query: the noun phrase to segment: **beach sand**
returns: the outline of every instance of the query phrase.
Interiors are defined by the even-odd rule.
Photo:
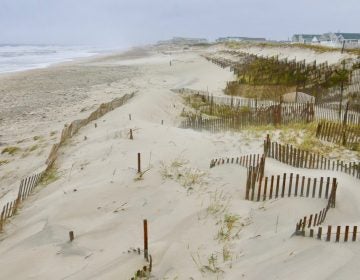
[[[0,279],[129,279],[147,262],[132,249],[142,248],[143,240],[142,221],[147,218],[149,229],[149,251],[153,260],[152,279],[347,279],[359,272],[357,261],[360,251],[358,244],[326,242],[302,237],[291,237],[298,218],[323,208],[327,201],[320,199],[286,198],[257,203],[244,200],[246,169],[235,165],[224,165],[209,170],[210,159],[220,157],[262,153],[263,135],[248,132],[211,134],[178,128],[184,105],[180,96],[170,90],[187,87],[196,90],[206,90],[220,96],[227,82],[234,78],[229,69],[223,69],[207,61],[199,55],[210,50],[150,49],[134,53],[115,55],[1,77],[1,92],[5,94],[4,104],[13,108],[4,111],[1,124],[3,145],[18,145],[22,149],[15,156],[1,155],[13,161],[0,167],[3,201],[18,186],[20,178],[29,175],[43,165],[51,146],[59,137],[59,133],[64,124],[78,118],[87,116],[101,103],[134,91],[136,96],[127,103],[80,130],[63,148],[56,164],[58,180],[40,188],[23,203],[18,215],[9,222],[0,236]],[[338,207],[329,214],[329,224],[358,224],[360,193],[357,188],[358,182],[354,177],[331,171],[301,170],[268,159],[266,166],[266,175],[292,172],[314,177],[335,176],[339,179]],[[41,152],[23,156],[26,148],[41,140]],[[137,153],[141,153],[142,175],[137,174]],[[71,244],[67,233],[72,230],[75,234],[75,240]],[[129,139],[129,129],[134,131],[134,140]],[[233,219],[230,230],[227,221]],[[271,136],[276,140],[278,135],[274,132]],[[34,136],[42,137],[34,141]]]

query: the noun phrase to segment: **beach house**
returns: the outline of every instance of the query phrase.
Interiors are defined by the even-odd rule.
[[[318,34],[294,34],[292,37],[292,42],[295,43],[304,43],[302,44],[311,43],[318,43],[320,42],[319,38],[322,36]]]
[[[344,43],[347,45],[360,46],[360,33],[324,33],[320,38],[320,42],[324,44],[328,43],[330,44],[337,45],[341,45]]]

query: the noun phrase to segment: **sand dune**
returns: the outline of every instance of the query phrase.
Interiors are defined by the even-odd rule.
[[[256,203],[244,200],[246,177],[246,168],[233,165],[225,165],[209,169],[210,160],[217,157],[261,153],[264,135],[251,132],[211,134],[178,128],[183,104],[180,95],[171,90],[183,87],[219,93],[233,77],[229,70],[218,67],[200,56],[202,51],[175,51],[168,55],[154,49],[135,57],[113,56],[80,63],[27,72],[4,78],[5,103],[17,109],[5,111],[1,127],[5,130],[2,142],[13,144],[21,138],[28,139],[18,146],[32,143],[34,135],[44,135],[43,153],[21,158],[21,154],[15,155],[12,162],[0,167],[2,175],[1,182],[2,192],[10,192],[20,178],[41,165],[57,135],[48,136],[53,129],[59,131],[64,123],[88,113],[97,104],[136,90],[137,95],[126,104],[110,113],[79,131],[61,151],[57,164],[59,179],[45,187],[41,187],[23,204],[19,214],[6,227],[0,238],[0,279],[130,279],[139,268],[146,264],[142,256],[131,250],[143,245],[142,221],[147,218],[149,225],[149,249],[153,259],[152,279],[346,279],[360,271],[355,259],[360,253],[358,243],[338,244],[292,236],[295,223],[307,211],[317,211],[322,202],[301,198],[286,198]],[[300,172],[308,177],[335,176],[339,178],[338,208],[329,214],[329,221],[334,224],[343,223],[346,216],[348,223],[358,224],[360,195],[357,188],[358,180],[353,177],[332,171],[302,170],[268,159],[266,166],[266,174],[280,174],[284,172]],[[137,175],[137,153],[141,153],[143,176]],[[234,221],[227,235],[223,235],[230,217]],[[32,102],[26,112],[35,111],[22,116],[22,107],[27,106],[27,101]],[[69,230],[75,231],[75,239],[71,244],[68,240]],[[129,139],[129,129],[134,130],[134,140]],[[26,79],[26,84],[17,87],[19,81]],[[18,96],[12,100],[9,95],[16,92]],[[272,136],[275,141],[279,136],[275,131]],[[43,82],[44,90],[36,91]]]

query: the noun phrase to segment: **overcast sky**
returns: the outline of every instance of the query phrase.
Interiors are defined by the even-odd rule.
[[[117,46],[126,46],[151,42],[176,36],[201,37],[212,39],[222,36],[249,36],[264,37],[270,39],[287,39],[294,33],[322,33],[331,31],[352,32],[360,32],[360,0],[207,0],[0,0],[0,43],[42,43],[65,44],[84,44]]]

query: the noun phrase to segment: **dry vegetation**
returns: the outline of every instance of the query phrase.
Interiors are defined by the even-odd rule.
[[[52,166],[46,170],[40,182],[40,184],[44,186],[56,181],[57,180],[60,178],[59,175],[59,173],[57,167],[53,165],[54,166]]]
[[[192,190],[194,186],[202,186],[206,184],[206,178],[205,180],[206,173],[198,169],[194,168],[188,166],[188,161],[181,158],[175,158],[172,162],[168,164],[161,162],[160,169],[160,173],[164,181],[168,179],[174,180],[182,186],[188,190]]]
[[[287,48],[296,48],[307,49],[315,51],[317,53],[333,52],[337,52],[341,51],[341,48],[336,48],[319,45],[314,45],[295,43],[291,43],[285,44],[287,43],[265,42],[258,43],[240,42],[228,42],[230,43],[226,43],[226,46],[230,48],[237,48],[253,46],[264,47],[273,47],[282,48],[280,47]],[[360,55],[360,49],[345,49],[344,51],[351,54]]]
[[[360,158],[360,145],[353,145],[352,150],[351,151],[340,145],[324,141],[317,138],[316,135],[317,122],[313,122],[309,123],[294,123],[286,125],[262,125],[258,126],[254,125],[240,130],[247,133],[248,137],[243,136],[245,145],[251,142],[251,138],[257,138],[262,137],[268,133],[272,133],[272,138],[277,137],[280,142],[290,144],[297,148],[311,152],[318,153],[324,156],[339,159],[346,154],[343,153],[346,152],[347,156]],[[209,117],[229,117],[238,115],[250,109],[243,107],[237,108],[224,105],[216,105],[216,109],[210,110],[210,104],[207,99],[200,96],[193,95],[184,97],[184,104],[190,107],[190,111],[183,111],[182,116],[186,117],[198,115],[203,115]]]
[[[4,148],[1,153],[2,154],[6,154],[6,153],[10,155],[14,155],[20,151],[21,149],[19,147],[13,146],[9,146],[5,148]]]
[[[286,61],[280,60],[274,57],[268,58],[259,57],[254,55],[243,54],[244,58],[243,62],[235,66],[238,81],[230,82],[224,92],[229,95],[238,95],[246,97],[265,99],[274,99],[279,100],[280,96],[288,92],[293,92],[297,90],[303,91],[309,93],[314,96],[319,98],[327,94],[329,88],[343,86],[347,85],[350,81],[351,71],[342,66],[334,67],[319,67],[315,65],[307,65],[303,63],[296,63],[293,61]],[[353,65],[355,70],[358,65]]]

